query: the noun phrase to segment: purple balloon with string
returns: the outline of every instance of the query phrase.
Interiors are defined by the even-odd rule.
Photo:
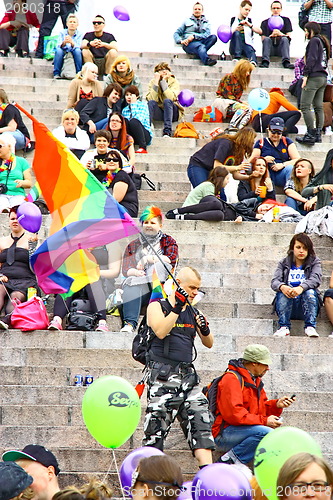
[[[153,447],[148,446],[144,446],[136,449],[129,453],[124,460],[121,465],[119,472],[121,485],[125,495],[131,498],[131,489],[132,477],[133,473],[137,467],[141,459],[146,458],[152,456],[160,455],[164,455],[164,453],[158,449]]]
[[[220,25],[217,30],[217,35],[220,40],[225,43],[229,42],[232,36],[232,34],[231,27],[226,25]]]
[[[281,30],[283,28],[284,24],[282,17],[277,15],[278,16],[271,16],[268,20],[268,25],[269,29],[273,31],[275,29]]]
[[[121,21],[129,21],[130,19],[129,13],[128,12],[126,8],[120,5],[114,6],[113,13],[116,18],[117,19]]]
[[[239,470],[234,466],[220,463],[215,463],[207,466],[200,470],[193,479],[192,496],[192,500],[252,500],[251,489],[250,483],[244,473]]]
[[[37,205],[31,202],[24,202],[17,208],[17,219],[21,226],[28,231],[32,233],[37,233],[41,227],[42,221],[42,215],[40,210]]]
[[[178,101],[182,106],[187,107],[191,106],[193,104],[195,97],[194,99],[194,95],[192,91],[188,89],[183,89],[178,95]]]

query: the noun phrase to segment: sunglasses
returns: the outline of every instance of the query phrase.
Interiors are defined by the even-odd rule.
[[[273,130],[269,129],[272,134],[282,135],[282,131],[278,130]]]
[[[120,159],[116,157],[107,157],[106,160],[106,162],[112,162],[110,161],[118,163],[120,162]]]
[[[101,21],[100,21],[93,21],[92,24],[95,25],[100,25],[105,23]]]

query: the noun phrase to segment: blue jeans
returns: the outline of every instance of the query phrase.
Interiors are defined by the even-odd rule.
[[[172,122],[178,121],[179,113],[179,109],[174,102],[170,99],[165,99],[163,102],[163,108],[160,108],[157,102],[153,100],[149,100],[148,103],[149,112],[150,116],[150,120],[164,121],[163,134],[171,134],[172,130]]]
[[[217,41],[217,35],[209,35],[206,39],[200,40],[195,40],[191,42],[186,46],[182,45],[184,51],[189,54],[193,54],[200,58],[201,61],[205,64],[207,64],[209,57],[207,52]]]
[[[202,183],[202,182],[207,181],[209,175],[209,171],[202,167],[196,165],[190,164],[188,165],[187,174],[189,179],[193,187],[195,187]]]
[[[276,171],[275,171],[270,168],[269,169],[269,173],[272,181],[275,186],[285,187],[286,182],[290,177],[293,167],[292,165],[286,165],[282,170]]]
[[[73,56],[76,72],[77,72],[81,71],[82,67],[82,53],[80,48],[76,47],[68,50],[66,47],[66,50],[65,50],[59,47],[56,50],[54,60],[54,72],[53,70],[54,75],[60,75],[62,69],[64,56],[65,56],[66,52],[71,52]]]
[[[236,58],[241,58],[243,54],[248,59],[251,61],[257,62],[256,53],[254,48],[250,45],[245,43],[239,31],[235,31],[232,36],[230,43],[229,52]]]
[[[233,426],[231,425],[223,429],[222,433],[215,437],[215,442],[219,450],[225,452],[232,451],[238,460],[245,464],[249,463],[253,460],[256,448],[265,435],[272,431],[272,428],[262,425],[245,425]]]
[[[124,322],[130,323],[135,329],[137,325],[140,313],[141,307],[145,305],[148,305],[151,294],[148,284],[144,284],[140,285],[136,285],[132,286],[124,285],[123,294],[123,316]]]
[[[291,319],[304,320],[306,327],[310,326],[316,328],[316,320],[319,310],[319,302],[316,290],[310,289],[304,292],[296,298],[288,298],[281,292],[277,292],[276,296],[275,309],[278,316],[278,322],[280,327],[285,327],[290,328],[291,324]]]
[[[308,213],[305,209],[304,211],[304,203],[298,201],[291,197],[287,196],[285,202],[286,205],[292,208],[300,213],[300,214],[305,215]]]

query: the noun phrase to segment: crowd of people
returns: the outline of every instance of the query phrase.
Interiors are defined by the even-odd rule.
[[[171,426],[177,417],[190,448],[201,469],[213,463],[213,450],[217,448],[222,453],[218,461],[225,464],[252,465],[256,448],[265,435],[282,425],[281,413],[295,402],[295,396],[284,395],[268,401],[262,381],[272,362],[268,348],[260,344],[247,345],[241,357],[231,360],[216,385],[216,408],[213,419],[193,363],[196,338],[207,348],[213,348],[214,338],[207,317],[195,306],[201,283],[200,272],[191,266],[179,268],[167,297],[150,301],[156,274],[163,285],[176,270],[179,257],[178,242],[163,230],[163,213],[158,207],[148,206],[140,214],[141,230],[137,239],[127,246],[123,255],[118,247],[100,247],[92,250],[101,270],[101,278],[65,301],[56,295],[49,330],[62,330],[75,299],[85,300],[95,317],[94,330],[108,332],[106,299],[116,290],[115,278],[121,278],[122,300],[119,306],[123,334],[133,334],[138,326],[140,314],[145,314],[147,327],[154,335],[147,351],[144,377],[148,392],[143,444],[163,450]],[[310,15],[304,33],[308,41],[304,61],[298,108],[287,100],[282,90],[276,87],[269,89],[270,105],[259,115],[242,98],[251,81],[251,75],[258,62],[253,43],[254,33],[262,36],[262,68],[269,68],[271,55],[280,56],[283,68],[293,69],[290,59],[291,21],[283,15],[284,26],[279,29],[271,29],[267,18],[256,28],[249,16],[252,6],[251,0],[242,0],[236,16],[231,19],[230,51],[235,63],[232,72],[224,75],[218,85],[214,105],[230,123],[228,129],[217,135],[189,157],[187,173],[192,189],[182,206],[168,211],[166,219],[217,221],[299,221],[309,213],[332,205],[333,185],[333,150],[328,151],[323,168],[316,174],[312,161],[302,156],[288,134],[297,132],[297,124],[303,114],[308,131],[296,142],[310,146],[321,141],[323,125],[323,94],[327,81],[331,20],[315,5],[327,1],[313,0],[303,2]],[[54,79],[60,79],[65,57],[72,56],[77,76],[69,83],[67,107],[54,134],[132,217],[139,216],[139,199],[134,176],[136,154],[146,154],[153,139],[153,120],[163,121],[163,137],[171,137],[173,123],[183,119],[184,109],[178,101],[180,86],[167,61],[156,64],[146,95],[129,58],[119,53],[115,36],[104,31],[105,17],[96,14],[92,31],[82,35],[75,11],[79,0],[60,1],[60,11],[48,0],[41,24],[28,10],[23,20],[23,0],[16,0],[17,7],[6,14],[0,25],[0,56],[7,57],[12,45],[20,58],[28,55],[27,32],[30,24],[41,29],[35,57],[43,57],[43,38],[50,34],[59,15],[63,24],[54,58]],[[10,104],[5,91],[0,88],[0,189],[0,210],[9,214],[9,235],[0,239],[0,306],[2,310],[0,329],[9,329],[16,301],[27,301],[29,287],[39,292],[37,281],[29,265],[29,256],[37,242],[24,231],[17,217],[17,209],[33,182],[28,162],[15,154],[16,150],[29,149],[30,137],[17,108]],[[276,294],[273,303],[279,326],[274,337],[290,336],[291,320],[304,320],[304,334],[308,337],[319,337],[316,327],[317,317],[323,303],[333,326],[333,275],[322,300],[319,291],[322,281],[321,263],[308,234],[298,233],[291,239],[286,257],[278,263],[270,285]],[[28,445],[22,451],[14,450],[5,452],[0,463],[0,500],[15,498],[46,500],[111,498],[112,492],[105,486],[93,481],[88,485],[59,490],[59,464],[53,453],[39,445]],[[332,492],[333,474],[326,461],[303,455],[286,462],[279,475],[280,498],[296,500],[297,492],[290,493],[290,485],[297,484],[302,494],[309,488],[319,500]],[[212,33],[200,2],[193,5],[193,14],[175,31],[174,40],[187,53],[196,55],[204,65],[214,66],[218,61],[207,53],[218,39]],[[174,500],[171,487],[181,487],[183,480],[179,466],[170,457],[141,460],[131,488],[148,486],[151,500],[158,497],[151,485],[164,484],[167,488],[164,498]],[[281,1],[272,1],[271,14],[281,16]],[[236,199],[231,200],[230,186],[237,182]],[[281,189],[286,195],[285,203],[278,201],[277,196]],[[267,136],[258,138],[256,133],[265,129]],[[311,105],[316,113],[313,121]]]

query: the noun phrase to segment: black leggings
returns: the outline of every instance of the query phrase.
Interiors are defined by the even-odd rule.
[[[294,125],[300,120],[301,116],[301,111],[286,111],[284,112],[280,112],[273,114],[261,114],[263,131],[268,127],[270,120],[274,117],[279,117],[283,119],[285,123],[285,133],[298,133],[298,128]],[[260,114],[256,115],[251,124],[256,132],[260,132],[260,124],[259,115]]]
[[[184,215],[184,220],[193,220],[216,221],[222,221],[226,218],[223,209],[223,205],[219,199],[212,195],[208,195],[201,199],[199,203],[192,205],[184,207],[178,209],[178,213]]]
[[[99,312],[99,319],[103,319],[106,320],[106,309],[105,296],[100,279],[98,281],[91,284],[85,285],[85,290],[91,305],[92,313]],[[54,316],[58,316],[63,319],[69,311],[72,301],[75,300],[75,295],[68,298],[64,300],[60,295],[56,295],[54,306]]]
[[[132,118],[126,122],[127,126],[127,130],[128,134],[132,136],[134,140],[134,143],[139,145],[140,149],[141,148],[147,149],[147,144],[151,141],[151,137],[148,131],[137,118]]]

